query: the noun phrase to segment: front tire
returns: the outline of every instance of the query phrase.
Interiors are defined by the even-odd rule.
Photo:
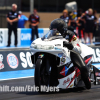
[[[40,86],[40,71],[42,60],[40,59],[38,59],[36,63],[35,70],[35,86],[41,87]]]
[[[46,71],[46,67],[48,66],[44,65],[43,60],[44,59],[37,59],[36,65],[35,68],[35,86],[39,87],[39,92],[44,92],[46,91],[41,91],[41,86],[48,86],[49,85],[49,81],[50,77]]]

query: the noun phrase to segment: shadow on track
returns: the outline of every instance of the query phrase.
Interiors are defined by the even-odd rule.
[[[72,89],[63,89],[58,92],[41,92],[42,93],[36,92],[27,92],[29,91],[25,92],[21,92],[17,93],[20,94],[33,95],[42,95],[40,94],[44,95],[46,94],[46,95],[50,94],[54,94],[55,93],[55,94],[66,93],[81,93],[85,91],[87,89],[83,88],[74,88]]]

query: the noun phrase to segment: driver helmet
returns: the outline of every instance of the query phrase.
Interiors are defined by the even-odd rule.
[[[59,18],[54,20],[53,20],[50,25],[50,30],[56,30],[63,35],[65,31],[66,29],[67,31],[67,24],[63,19]]]

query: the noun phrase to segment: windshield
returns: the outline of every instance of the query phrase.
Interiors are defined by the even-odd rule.
[[[60,36],[62,35],[58,32],[56,31],[58,30],[50,30],[49,32],[45,34],[42,38],[43,40],[46,39],[50,39],[51,37]]]

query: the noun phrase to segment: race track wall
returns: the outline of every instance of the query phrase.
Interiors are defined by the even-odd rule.
[[[0,80],[9,79],[19,78],[28,77],[34,77],[34,68],[35,68],[31,61],[31,57],[29,56],[31,56],[31,52],[30,52],[29,48],[25,48],[21,49],[20,48],[17,48],[13,49],[4,49],[0,50]],[[95,65],[99,70],[100,68],[100,48],[99,46],[95,46],[91,48],[95,49],[94,50],[93,59],[93,63],[91,64]]]
[[[17,33],[18,37],[17,35],[18,39],[18,46],[21,47],[26,46],[30,46],[31,42],[31,29],[29,28],[20,28],[22,29],[19,28]],[[8,40],[8,29],[6,28],[0,28],[0,49],[2,47],[6,47]],[[48,32],[50,30],[47,28],[39,28],[38,31],[40,39],[44,34]],[[14,39],[15,41],[14,36],[14,35],[12,31],[11,40],[11,46],[14,46]]]

